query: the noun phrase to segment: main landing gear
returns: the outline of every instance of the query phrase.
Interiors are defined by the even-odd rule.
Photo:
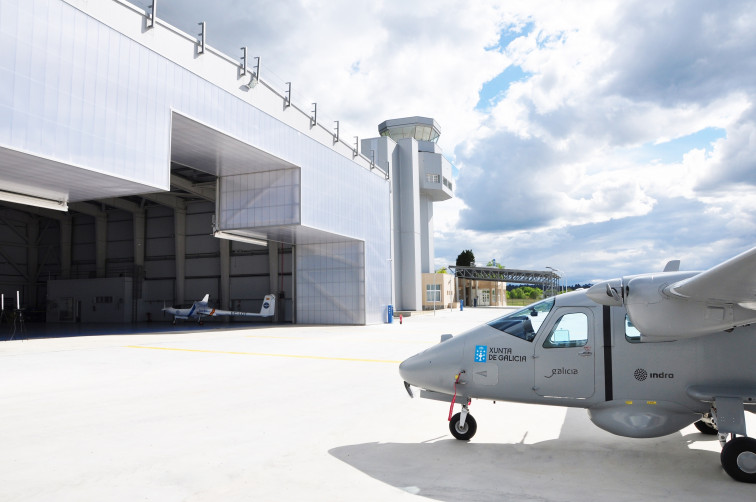
[[[707,422],[707,417],[712,423],[708,426],[714,429],[722,446],[720,461],[725,472],[735,480],[748,483],[756,483],[756,439],[746,436],[744,409],[742,401],[736,398],[721,398],[716,400],[710,415],[704,416],[703,423]],[[711,434],[711,432],[704,432],[697,421],[696,427],[705,434]]]
[[[744,436],[737,437],[733,434],[733,438],[726,442],[721,452],[720,459],[724,470],[734,479],[743,482],[752,483],[756,483],[756,439]]]
[[[718,430],[712,419],[710,414],[705,414],[702,419],[694,423],[694,425],[702,434],[709,435],[718,435]]]

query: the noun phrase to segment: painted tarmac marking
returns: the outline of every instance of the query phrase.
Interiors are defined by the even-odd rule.
[[[393,340],[363,340],[355,338],[351,338],[349,339],[361,343],[367,342],[372,343],[388,343],[411,344],[431,345],[438,342],[436,340],[430,341]],[[246,338],[252,338],[275,339],[288,340],[311,341],[316,341],[318,338],[306,337],[307,336],[299,337],[271,336],[258,335],[245,335]]]
[[[398,364],[402,361],[354,358],[348,358],[321,356],[298,355],[286,354],[259,353],[253,352],[225,351],[208,350],[200,349],[191,349],[160,347],[137,346],[129,345],[124,348],[147,349],[155,350],[176,351],[217,354],[238,355],[246,355],[268,357],[293,358],[301,359],[328,360],[356,362],[364,362],[381,363]]]
[[[261,338],[270,339],[293,340],[308,340],[308,338],[304,337],[295,337],[277,336],[255,335],[247,335],[244,337],[251,338]]]

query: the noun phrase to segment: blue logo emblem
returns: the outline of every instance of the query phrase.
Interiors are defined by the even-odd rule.
[[[263,305],[264,308],[266,309],[270,307],[270,304],[267,302],[266,301]]]
[[[486,356],[488,351],[488,347],[485,345],[477,345],[475,351],[475,356],[474,361],[477,362],[486,362]]]

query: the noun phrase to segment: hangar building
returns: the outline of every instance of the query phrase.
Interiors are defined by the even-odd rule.
[[[408,311],[421,309],[420,273],[433,267],[432,202],[452,197],[451,168],[435,144],[440,130],[434,120],[421,117],[385,121],[380,127],[381,137],[352,142],[341,137],[339,126],[318,122],[317,104],[305,111],[291,101],[292,83],[280,89],[266,81],[259,62],[244,49],[237,60],[212,48],[205,23],[200,23],[197,36],[185,33],[124,0],[0,0],[0,287],[7,310],[15,306],[17,290],[27,314],[57,322],[141,321],[161,318],[162,306],[188,303],[209,293],[212,303],[223,309],[258,311],[265,293],[278,294],[278,320],[301,323],[358,324],[385,322],[389,304]]]

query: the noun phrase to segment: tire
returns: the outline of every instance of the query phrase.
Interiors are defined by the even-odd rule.
[[[456,413],[452,418],[449,424],[449,428],[451,433],[456,439],[466,441],[472,438],[475,434],[477,430],[477,424],[472,415],[468,414],[465,421],[464,428],[459,428],[460,417],[460,413]]]
[[[695,422],[694,424],[698,431],[706,435],[718,435],[718,429],[712,425],[702,420]]]
[[[722,450],[720,458],[724,470],[735,480],[748,483],[756,483],[756,439],[748,437],[736,437],[725,444]]]

